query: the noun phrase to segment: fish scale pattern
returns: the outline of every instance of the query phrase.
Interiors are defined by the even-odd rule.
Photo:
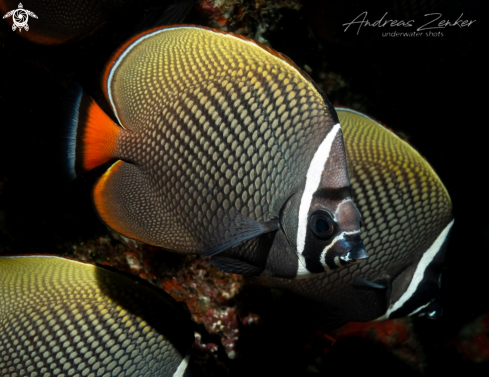
[[[175,318],[174,309],[153,291],[139,286],[126,277],[92,265],[59,258],[20,257],[12,258],[0,257],[0,375],[5,377],[24,376],[159,376],[172,376],[182,361],[182,354],[160,330],[151,325],[155,320],[170,321]],[[167,323],[166,326],[177,326],[181,332],[181,337],[188,340],[188,330],[174,323]]]
[[[322,274],[306,279],[292,282],[280,281],[279,285],[300,293],[312,299],[327,303],[332,307],[348,306],[357,307],[359,301],[351,300],[345,301],[345,297],[355,297],[358,292],[351,283],[357,277],[372,281],[378,279],[389,267],[402,264],[424,253],[453,218],[451,200],[442,182],[424,158],[407,143],[387,129],[361,115],[348,111],[338,111],[343,132],[353,200],[361,212],[363,224],[361,234],[366,249],[370,256],[367,260],[357,265],[352,265],[338,271]],[[369,301],[374,302],[376,291],[361,291],[361,299],[367,309]],[[372,320],[373,318],[358,318],[354,320]]]
[[[257,221],[267,221],[278,216],[278,209],[290,195],[304,184],[308,166],[315,152],[335,123],[327,104],[314,85],[294,66],[279,55],[242,38],[196,27],[165,29],[143,37],[124,51],[108,74],[107,95],[121,123],[128,131],[119,133],[117,156],[138,166],[141,172],[140,180],[152,191],[142,193],[143,183],[137,189],[144,198],[127,213],[112,219],[101,217],[117,230],[114,221],[123,227],[137,218],[139,222],[155,225],[137,229],[138,239],[182,252],[199,252],[209,236],[215,241],[236,237],[234,229],[242,228],[246,220],[240,214]]]
[[[400,264],[427,249],[452,219],[450,198],[443,184],[426,161],[407,143],[388,130],[372,122],[364,123],[359,115],[351,113],[344,123],[348,140],[346,146],[354,200],[362,215],[364,223],[362,238],[371,256],[365,265],[359,267],[365,276],[373,277],[386,270],[389,265]]]

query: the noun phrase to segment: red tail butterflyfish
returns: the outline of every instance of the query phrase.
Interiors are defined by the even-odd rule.
[[[245,37],[198,26],[176,26],[150,30],[131,39],[111,58],[103,78],[104,92],[120,125],[115,124],[92,99],[79,90],[74,94],[65,150],[68,174],[73,178],[110,160],[117,160],[97,183],[93,191],[95,207],[102,221],[114,230],[130,238],[180,253],[197,253],[225,271],[247,275],[261,275],[293,278],[331,270],[359,262],[368,257],[360,236],[361,215],[352,200],[341,130],[335,110],[315,84],[288,58]]]

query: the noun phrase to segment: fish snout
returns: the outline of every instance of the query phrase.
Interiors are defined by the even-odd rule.
[[[347,264],[358,264],[360,263],[369,257],[369,256],[364,246],[363,241],[359,239],[352,248],[345,256],[340,256],[339,258],[342,263]]]
[[[354,232],[352,235],[347,232],[343,232],[340,237],[338,237],[323,255],[323,260],[328,267],[334,269],[353,264],[357,264],[360,263],[369,257],[362,240],[360,237],[359,232]]]

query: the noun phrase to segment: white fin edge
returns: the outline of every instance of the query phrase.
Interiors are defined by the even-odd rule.
[[[132,42],[118,58],[114,63],[110,70],[109,74],[107,78],[106,86],[110,104],[114,113],[118,120],[120,125],[125,129],[115,106],[110,86],[114,73],[127,54],[138,44],[144,40],[160,33],[178,29],[196,29],[221,35],[221,36],[229,38],[234,38],[266,52],[279,61],[284,63],[295,71],[301,76],[303,76],[299,69],[293,66],[285,60],[275,55],[264,49],[255,42],[240,38],[232,34],[226,33],[222,34],[217,31],[211,30],[197,26],[176,26],[174,27],[164,27],[142,36]],[[310,80],[304,79],[311,88],[312,88],[314,92],[321,96],[321,95]]]

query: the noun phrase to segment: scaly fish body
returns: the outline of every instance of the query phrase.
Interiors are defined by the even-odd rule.
[[[105,93],[122,128],[114,124],[90,98],[79,91],[74,96],[75,111],[68,137],[71,141],[65,152],[68,157],[68,172],[72,178],[110,159],[119,159],[101,178],[94,189],[95,207],[102,220],[113,229],[125,236],[174,251],[212,257],[210,261],[226,271],[254,275],[262,274],[289,278],[329,270],[360,261],[367,257],[359,235],[360,216],[351,199],[341,129],[334,110],[312,81],[287,58],[244,37],[196,26],[182,26],[157,29],[138,35],[124,45],[109,62],[103,81]]]
[[[0,256],[0,376],[26,375],[73,376],[147,376],[183,376],[188,362],[186,355],[193,343],[191,324],[184,312],[178,310],[172,298],[141,280],[96,265],[54,256]]]
[[[425,315],[431,318],[438,318],[442,312],[438,299],[442,268],[450,231],[454,222],[450,197],[442,182],[424,158],[407,143],[372,119],[353,110],[336,108],[343,128],[348,167],[352,185],[354,200],[362,215],[363,221],[362,233],[365,245],[371,257],[360,265],[354,265],[337,272],[322,274],[298,281],[275,279],[261,282],[284,288],[323,304],[332,317],[324,320],[337,325],[349,321],[371,321],[413,315]]]

